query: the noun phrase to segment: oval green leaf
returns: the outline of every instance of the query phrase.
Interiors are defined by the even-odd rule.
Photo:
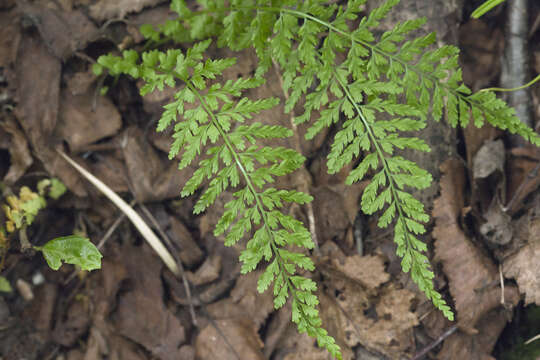
[[[50,241],[41,247],[35,247],[35,249],[41,251],[49,266],[54,270],[58,270],[62,264],[62,261],[69,264],[79,265],[81,269],[90,271],[101,268],[101,261],[102,255],[92,242],[89,239],[76,235],[56,238]]]

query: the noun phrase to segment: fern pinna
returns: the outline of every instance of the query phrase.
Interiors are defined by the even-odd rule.
[[[239,186],[241,176],[246,185],[234,194],[216,228],[216,235],[227,231],[227,245],[233,244],[254,228],[254,234],[241,256],[243,273],[253,270],[263,258],[269,263],[259,281],[259,291],[265,291],[273,281],[276,308],[282,306],[288,296],[292,296],[293,320],[301,331],[306,331],[335,356],[340,357],[339,348],[322,327],[317,311],[316,285],[312,280],[296,274],[296,267],[312,270],[314,265],[308,257],[287,247],[293,245],[310,249],[313,245],[309,233],[300,222],[278,211],[283,202],[304,203],[311,200],[310,196],[295,191],[279,190],[266,186],[274,177],[285,175],[302,165],[304,158],[291,149],[258,147],[257,138],[285,138],[291,135],[287,127],[266,126],[256,122],[238,125],[258,112],[276,106],[278,99],[249,100],[241,97],[242,90],[258,86],[271,64],[277,62],[282,73],[284,90],[289,94],[284,110],[291,113],[302,98],[303,113],[294,119],[298,123],[307,122],[311,124],[306,136],[312,138],[326,127],[340,123],[328,157],[328,170],[334,174],[353,161],[360,160],[346,179],[349,184],[359,181],[372,174],[371,181],[362,195],[361,208],[368,215],[382,210],[378,225],[384,228],[394,223],[394,238],[403,268],[432,302],[448,319],[453,319],[453,312],[434,288],[425,245],[417,236],[426,232],[424,225],[429,219],[422,203],[409,194],[408,189],[423,189],[431,186],[432,176],[414,163],[395,154],[396,149],[431,150],[422,139],[401,133],[423,129],[429,116],[438,122],[444,115],[450,126],[466,126],[471,119],[478,128],[486,122],[519,135],[540,146],[540,136],[521,123],[511,108],[489,91],[473,93],[463,84],[458,63],[458,49],[452,46],[432,47],[436,37],[434,33],[406,40],[426,22],[423,18],[396,24],[394,28],[377,37],[374,32],[379,23],[399,0],[389,0],[360,19],[365,0],[349,0],[344,6],[322,0],[199,0],[197,9],[190,9],[183,0],[173,0],[170,8],[179,15],[158,28],[144,26],[140,31],[157,45],[170,41],[196,43],[184,54],[178,50],[144,52],[140,58],[135,51],[125,51],[122,57],[102,56],[96,69],[107,68],[112,75],[126,74],[146,80],[142,94],[181,82],[186,86],[175,95],[176,101],[166,106],[157,130],[162,130],[174,123],[174,142],[171,149],[171,158],[182,152],[181,169],[191,163],[209,141],[213,145],[181,195],[192,195],[205,178],[212,179],[195,206],[195,214],[204,211],[225,188]],[[207,80],[212,80],[233,63],[234,59],[202,60],[210,38],[216,38],[218,45],[237,50],[253,47],[260,62],[254,78],[207,85]],[[389,114],[389,120],[376,119],[382,113]],[[188,110],[183,107],[185,103],[197,104]],[[320,114],[316,119],[314,109]]]

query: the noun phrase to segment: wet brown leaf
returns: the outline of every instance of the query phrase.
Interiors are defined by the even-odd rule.
[[[261,351],[263,344],[259,337],[254,324],[251,320],[247,318],[239,319],[217,320],[204,328],[197,337],[195,344],[196,354],[196,358],[202,360],[213,360],[217,359],[224,360],[264,360],[265,358]]]
[[[435,200],[433,213],[436,223],[433,233],[435,240],[435,252],[438,259],[442,262],[445,273],[449,280],[450,292],[453,297],[458,320],[464,328],[473,329],[478,320],[500,305],[500,298],[501,292],[499,287],[498,272],[494,264],[465,234],[459,226],[458,218],[464,205],[465,183],[464,169],[462,163],[456,159],[450,159],[441,165],[442,176],[440,181],[441,191],[440,197]],[[513,304],[517,303],[516,288],[511,286],[506,286],[505,291],[508,303]]]

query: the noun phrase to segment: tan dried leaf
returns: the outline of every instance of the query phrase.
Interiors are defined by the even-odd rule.
[[[333,265],[346,276],[352,280],[356,281],[369,289],[373,289],[378,287],[390,279],[390,275],[385,270],[384,260],[379,256],[366,256],[354,255],[346,258],[344,263],[342,264],[337,260],[333,260]]]
[[[506,278],[515,278],[518,284],[520,293],[525,294],[525,303],[526,305],[534,303],[540,306],[540,263],[538,260],[540,257],[540,243],[534,242],[524,247],[515,255],[505,261],[503,267],[503,272]]]
[[[450,159],[441,165],[442,176],[440,181],[441,191],[440,197],[435,200],[433,213],[436,223],[433,233],[435,240],[435,252],[438,259],[442,262],[444,270],[449,280],[450,291],[454,300],[457,316],[461,324],[465,328],[472,329],[480,318],[500,305],[501,292],[498,283],[498,271],[493,262],[465,235],[458,222],[459,215],[464,205],[465,182],[464,167],[458,159]],[[505,295],[508,303],[517,303],[518,298],[515,287],[506,286]]]
[[[236,360],[241,359],[260,360],[264,360],[265,358],[261,351],[263,344],[252,321],[246,317],[242,319],[228,319],[218,320],[206,326],[198,335],[195,344],[196,358],[200,360],[213,360],[217,359],[224,360]]]

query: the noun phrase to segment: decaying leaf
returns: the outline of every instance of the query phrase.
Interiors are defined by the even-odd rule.
[[[171,310],[163,303],[163,283],[155,280],[160,278],[162,263],[158,258],[144,250],[146,247],[127,247],[122,250],[122,261],[126,264],[128,276],[131,281],[131,290],[122,294],[119,298],[117,311],[114,315],[114,323],[118,332],[127,338],[141,345],[160,360],[179,360],[179,347],[185,342],[186,336],[184,326]]]
[[[64,89],[61,93],[61,100],[59,114],[59,119],[57,129],[59,135],[68,142],[72,151],[77,151],[85,146],[115,134],[120,130],[122,123],[120,114],[111,101],[107,98],[102,96],[97,96],[94,109],[94,93],[93,89],[81,95],[72,95],[71,91]]]
[[[144,202],[153,201],[158,201],[170,198],[177,197],[184,184],[191,175],[189,174],[190,168],[179,172],[177,163],[169,161],[160,157],[155,149],[146,140],[144,134],[139,128],[133,126],[128,128],[123,135],[123,143],[126,145],[122,148],[130,180],[133,187],[134,194],[138,201]]]
[[[480,233],[490,242],[499,246],[508,244],[513,239],[513,232],[510,215],[503,211],[502,206],[496,198],[495,198],[484,217],[487,221],[480,226]]]
[[[449,159],[440,167],[443,174],[440,181],[441,191],[441,196],[435,200],[433,213],[436,223],[433,233],[435,240],[435,250],[437,258],[442,262],[445,273],[449,281],[450,292],[453,297],[458,320],[462,328],[472,333],[476,333],[480,328],[476,326],[495,309],[500,307],[501,291],[499,284],[499,274],[495,265],[465,234],[460,227],[458,220],[461,211],[464,205],[465,185],[465,175],[462,163],[456,159]],[[460,350],[461,356],[458,358],[479,359],[482,354],[490,353],[491,349],[479,348],[474,341],[466,341],[466,339],[457,339],[462,344],[468,345]],[[519,298],[515,287],[508,284],[505,288],[505,298],[507,304],[516,305]],[[461,332],[452,336],[472,337]],[[497,328],[502,329],[497,322]]]
[[[202,360],[213,360],[217,359],[224,360],[236,360],[240,359],[261,360],[265,359],[261,351],[263,345],[252,321],[247,317],[242,319],[229,319],[217,320],[207,325],[200,333],[197,337],[195,344],[196,350],[196,358]]]
[[[217,319],[234,318],[242,318],[247,317],[252,320],[256,329],[260,327],[269,314],[274,310],[273,300],[273,296],[270,290],[261,294],[257,292],[257,281],[262,272],[257,271],[249,273],[238,278],[236,285],[232,291],[230,297],[209,305],[208,304],[207,310],[212,317]]]
[[[520,293],[525,294],[525,303],[526,305],[534,303],[540,306],[540,243],[538,240],[538,234],[536,234],[536,238],[531,237],[531,242],[520,250],[517,254],[511,257],[504,262],[503,270],[506,278],[513,278],[517,281]]]
[[[330,279],[325,285],[338,294],[337,299],[331,299],[321,295],[321,315],[324,325],[335,338],[345,352],[359,345],[393,359],[399,359],[405,353],[412,353],[414,349],[414,342],[412,328],[419,324],[417,316],[411,310],[413,300],[416,295],[407,289],[397,289],[393,283],[387,283],[391,276],[386,272],[383,258],[375,255],[362,257],[357,255],[349,256],[340,262],[339,249],[333,252],[331,247],[325,246],[324,250],[328,259],[321,262],[317,267]]]
[[[487,141],[476,154],[473,161],[473,177],[476,179],[481,179],[486,178],[497,171],[504,173],[505,153],[504,143],[500,140],[495,141]]]
[[[8,183],[15,183],[26,171],[33,163],[33,159],[29,149],[28,144],[23,132],[19,128],[15,121],[12,117],[7,117],[6,121],[0,122],[0,126],[10,137],[7,147],[10,153],[10,162],[11,164],[9,170],[4,179]]]
[[[376,288],[390,279],[390,275],[386,272],[383,259],[379,256],[364,256],[354,255],[346,258],[343,264],[336,260],[333,263],[337,270],[341,271],[346,276],[350,279],[358,282],[365,287],[369,289]]]
[[[186,275],[189,281],[195,286],[197,286],[209,283],[219,278],[220,273],[221,269],[221,263],[222,257],[218,254],[214,254],[213,256],[209,256],[202,265],[198,268],[196,272],[186,272]]]
[[[116,1],[104,0],[101,0],[90,6],[90,13],[91,17],[98,21],[102,21],[114,18],[124,18],[129,13],[141,11],[144,7],[150,7],[165,1],[163,0],[120,0]]]
[[[26,24],[36,27],[41,37],[51,53],[57,58],[66,61],[75,51],[84,49],[91,39],[96,36],[97,28],[81,11],[75,10],[67,12],[42,5],[39,3],[31,3],[19,0],[18,5],[19,11],[23,14]]]

